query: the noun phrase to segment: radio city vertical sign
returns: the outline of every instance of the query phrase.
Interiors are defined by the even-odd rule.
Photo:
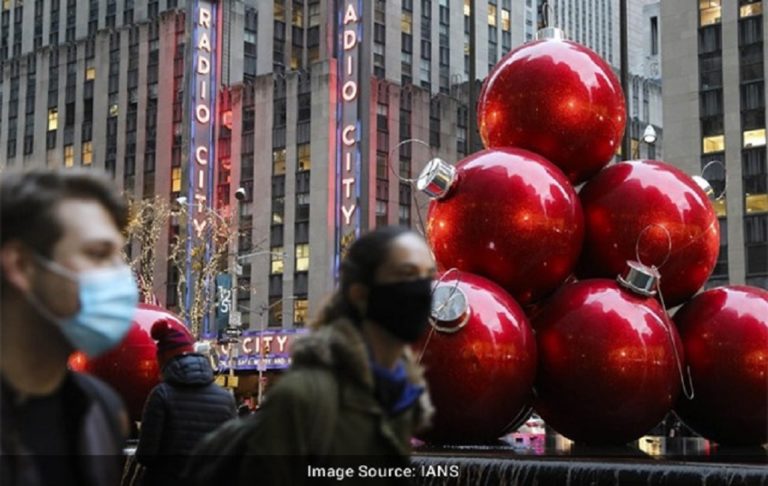
[[[190,144],[188,170],[188,195],[190,219],[187,226],[187,255],[191,255],[192,245],[205,245],[207,258],[210,251],[210,238],[203,239],[210,219],[206,213],[212,210],[213,202],[215,151],[215,122],[217,114],[216,97],[218,84],[217,76],[219,68],[217,50],[218,44],[217,25],[218,3],[201,0],[190,2],[193,6],[191,37],[192,60],[189,92],[191,97],[190,104]],[[187,285],[185,298],[187,309],[190,309],[193,292],[192,285]],[[187,282],[193,282],[192,273],[192,259],[187,257]],[[203,329],[207,331],[208,319],[206,314]]]
[[[337,269],[341,258],[349,246],[359,233],[360,225],[360,172],[361,166],[359,100],[360,75],[359,60],[359,46],[361,42],[363,29],[361,20],[362,4],[361,0],[342,0],[343,8],[338,10],[338,44],[337,48],[338,68],[337,124],[336,191],[336,237],[335,268]]]

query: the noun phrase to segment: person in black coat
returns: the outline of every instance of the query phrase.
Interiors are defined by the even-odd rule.
[[[170,321],[160,319],[152,326],[151,335],[158,343],[157,356],[164,380],[151,391],[144,408],[136,457],[137,461],[146,468],[143,482],[145,486],[182,484],[181,477],[187,458],[200,439],[226,421],[236,416],[235,402],[232,394],[214,384],[214,376],[208,358],[193,351],[194,339],[186,329]]]

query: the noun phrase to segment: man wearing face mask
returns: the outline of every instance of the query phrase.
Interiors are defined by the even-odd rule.
[[[77,349],[93,358],[117,345],[130,328],[138,297],[135,281],[121,254],[127,209],[124,201],[105,179],[83,172],[32,171],[25,173],[5,173],[0,181],[0,280],[2,287],[0,306],[0,352],[1,392],[0,459],[2,484],[113,485],[120,483],[123,441],[128,429],[127,417],[121,400],[108,386],[92,377],[68,371],[68,356]]]
[[[364,235],[351,245],[340,267],[339,288],[313,324],[313,332],[295,342],[292,348],[292,367],[269,392],[257,415],[238,474],[237,484],[246,485],[255,482],[274,485],[316,483],[331,464],[339,471],[353,471],[346,479],[353,484],[407,484],[410,480],[402,475],[410,466],[410,439],[415,429],[426,425],[432,412],[422,373],[409,347],[427,331],[431,309],[431,286],[436,269],[429,249],[421,236],[407,228],[385,227]]]

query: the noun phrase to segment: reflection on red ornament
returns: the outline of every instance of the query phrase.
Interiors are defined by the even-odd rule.
[[[542,157],[526,150],[505,148],[478,152],[464,159],[453,168],[439,159],[432,160],[419,177],[419,187],[435,198],[429,205],[426,233],[439,267],[444,270],[454,268],[486,277],[503,287],[522,304],[528,304],[554,291],[572,273],[581,250],[583,235],[583,217],[577,195],[562,172]]]
[[[611,280],[593,279],[564,286],[546,303],[533,322],[538,345],[539,365],[536,383],[537,400],[534,407],[546,423],[571,440],[594,445],[623,444],[642,436],[660,421],[673,406],[681,388],[678,364],[672,342],[676,346],[682,361],[682,347],[678,335],[663,309],[655,299],[630,292]]]
[[[69,362],[72,369],[89,373],[102,379],[114,388],[125,402],[131,421],[140,421],[145,400],[151,390],[160,380],[160,372],[156,357],[156,344],[150,335],[152,324],[157,320],[162,318],[176,321],[179,325],[184,326],[180,319],[163,308],[149,304],[140,303],[133,320],[133,324],[123,341],[114,349],[95,359],[89,359],[79,352],[72,355]]]
[[[697,432],[707,438],[724,445],[759,445],[768,442],[768,291],[751,286],[729,286],[709,290],[696,296],[676,313],[674,319],[679,329],[692,379],[694,394],[692,401],[681,397],[676,409],[681,418]]]
[[[494,441],[510,428],[520,425],[530,415],[531,389],[535,375],[536,357],[535,338],[526,317],[517,303],[497,285],[483,278],[463,272],[449,272],[436,288],[433,301],[433,316],[437,316],[433,329],[414,348],[415,353],[424,353],[421,361],[425,368],[430,394],[436,409],[436,414],[432,429],[419,437],[431,443],[450,444],[464,444]]]
[[[717,261],[720,243],[719,224],[712,203],[691,177],[674,167],[661,161],[642,160],[619,163],[603,170],[583,187],[580,193],[586,225],[584,249],[578,271],[581,277],[602,277],[613,278],[623,270],[626,261],[639,258],[644,264],[659,266],[662,293],[668,307],[683,303],[702,287],[712,272]]]
[[[544,39],[527,43],[508,53],[494,68],[485,80],[477,106],[477,115],[480,134],[486,148],[519,147],[541,154],[560,168],[574,184],[583,182],[596,173],[612,159],[619,146],[626,122],[625,101],[620,84],[611,67],[592,50],[574,42],[556,39]]]

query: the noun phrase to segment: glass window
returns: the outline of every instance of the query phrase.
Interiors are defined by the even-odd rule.
[[[502,30],[508,32],[512,31],[511,30],[511,20],[510,11],[506,9],[502,9],[501,13],[502,21]]]
[[[725,142],[724,139],[724,135],[716,135],[703,138],[703,153],[707,153],[720,152],[724,151],[724,146]]]
[[[181,191],[181,167],[174,167],[172,170],[172,180],[171,191],[176,193]]]
[[[283,274],[284,264],[283,247],[272,247],[270,250],[271,265],[270,272],[272,274]]]
[[[411,34],[412,32],[412,13],[403,11],[402,16],[401,25],[402,33]]]
[[[92,145],[92,141],[82,142],[82,165],[91,165],[93,161]]]
[[[308,306],[308,299],[294,299],[294,324],[305,323],[307,318]]]
[[[741,18],[746,17],[760,15],[762,14],[762,5],[760,1],[757,2],[741,6],[739,15]]]
[[[719,23],[721,19],[721,0],[700,0],[699,4],[700,16],[700,25],[703,26],[715,24]]]
[[[766,143],[766,128],[761,129],[753,130],[743,132],[743,142],[744,148],[747,148],[759,146],[764,146]]]
[[[768,194],[745,194],[745,205],[746,213],[750,214],[768,212]]]
[[[320,5],[318,1],[318,3],[313,3],[308,6],[309,14],[309,27],[319,26],[321,21],[320,9]]]
[[[281,175],[285,174],[286,170],[286,149],[279,149],[274,151],[273,152],[273,175]]]
[[[311,148],[310,144],[301,144],[297,146],[297,171],[306,171],[311,169]]]
[[[295,246],[296,262],[296,270],[297,272],[309,270],[310,250],[308,244],[300,244]]]
[[[274,5],[274,19],[280,21],[285,21],[285,8],[283,0],[275,0]]]
[[[87,81],[91,81],[95,79],[96,77],[96,69],[93,67],[87,67],[85,73],[85,80]]]
[[[471,5],[470,0],[464,0],[464,3],[463,12],[465,16],[470,16],[471,14]]]
[[[292,10],[292,24],[297,27],[303,27],[303,4],[294,2]]]
[[[488,25],[492,26],[496,26],[497,24],[497,7],[494,5],[489,5],[488,8]]]
[[[64,146],[64,167],[74,167],[74,146],[70,144]]]
[[[53,108],[48,110],[48,131],[53,131],[57,130],[58,124],[58,112],[56,108]]]

